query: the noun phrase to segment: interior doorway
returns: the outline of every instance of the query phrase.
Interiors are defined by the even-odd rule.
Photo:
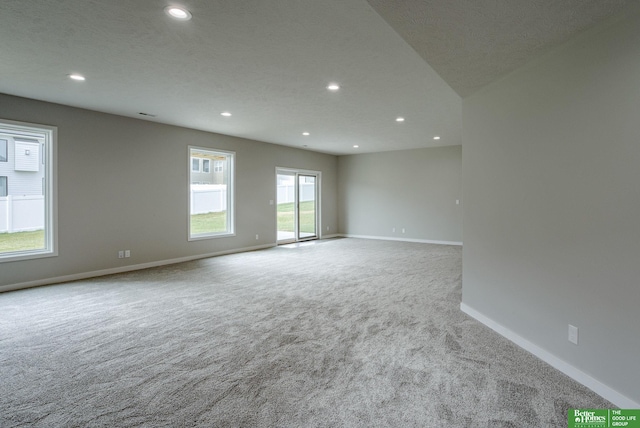
[[[319,238],[319,216],[320,206],[319,202],[320,172],[282,168],[277,168],[276,173],[277,181],[276,185],[277,189],[277,243],[282,244]]]

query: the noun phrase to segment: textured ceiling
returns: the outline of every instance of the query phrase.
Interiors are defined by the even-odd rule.
[[[184,23],[170,19],[163,10],[170,0],[0,0],[0,92],[154,121],[335,154],[347,154],[461,144],[461,97],[481,86],[620,9],[623,0],[534,0],[530,1],[446,0],[429,1],[367,0],[175,0],[193,13],[193,19]],[[66,76],[74,72],[85,74],[86,82],[73,82]],[[328,82],[338,82],[343,88],[335,94],[325,90]],[[219,115],[224,110],[234,114],[229,119]],[[403,123],[394,122],[397,115],[407,118]],[[139,116],[139,112],[154,114],[154,118]]]
[[[606,19],[622,12],[627,5],[637,1],[617,0],[367,0],[372,6],[448,83],[462,97],[466,97],[478,89],[523,65],[533,58],[563,43],[573,36]]]
[[[167,1],[149,0],[1,0],[0,5],[1,92],[133,117],[143,112],[157,115],[151,120],[264,141],[338,154],[461,144],[461,110],[459,97],[364,0],[305,0],[181,1],[192,13],[193,19],[184,23],[170,19],[164,12]],[[87,80],[79,84],[65,77],[72,72],[84,73]],[[327,84],[334,81],[343,86],[336,94],[326,90]],[[234,114],[227,119],[219,115],[224,110]],[[403,124],[394,122],[399,115],[407,118]],[[443,136],[439,142],[433,140],[434,134]]]

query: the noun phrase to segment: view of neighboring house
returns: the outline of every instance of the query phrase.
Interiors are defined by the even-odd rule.
[[[31,138],[0,134],[0,197],[15,196],[43,195],[44,163],[44,142]]]
[[[0,129],[0,232],[17,232],[44,229],[44,223],[45,148],[43,139],[34,138],[32,135],[24,136]]]
[[[224,170],[226,162],[225,157],[216,156],[205,153],[194,153],[195,155],[191,157],[191,184],[226,184],[226,175]]]

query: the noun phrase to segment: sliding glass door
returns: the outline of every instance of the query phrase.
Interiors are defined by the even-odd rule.
[[[297,239],[296,229],[297,215],[295,208],[296,204],[296,176],[295,172],[279,170],[277,172],[277,239],[278,243],[295,242]]]
[[[308,175],[298,174],[298,221],[298,240],[317,238],[317,219],[316,196],[317,190],[316,185],[317,177],[314,175]]]
[[[315,172],[278,168],[277,173],[277,240],[279,244],[318,238],[318,220],[319,206],[318,201],[320,172]]]

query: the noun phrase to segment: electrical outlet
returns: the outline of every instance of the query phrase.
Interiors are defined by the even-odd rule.
[[[326,230],[329,231],[330,230],[329,226],[326,226]]]
[[[392,229],[392,233],[395,233],[396,229],[394,226]]]
[[[568,340],[572,343],[578,345],[578,328],[570,324],[568,326]]]
[[[125,258],[127,258],[131,257],[131,251],[129,250],[125,250]]]
[[[404,235],[405,231],[405,228],[402,228],[402,232]]]
[[[124,258],[124,251],[120,250],[119,252],[118,250],[118,258],[120,259]]]
[[[255,237],[256,240],[259,240],[259,234],[256,234]]]

